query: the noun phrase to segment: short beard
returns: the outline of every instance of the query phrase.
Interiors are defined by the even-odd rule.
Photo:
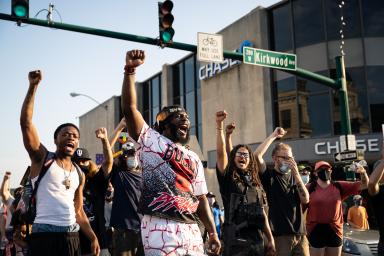
[[[170,138],[173,142],[182,144],[183,145],[187,144],[189,141],[190,137],[190,133],[189,129],[187,132],[187,136],[185,138],[181,138],[178,133],[177,130],[178,129],[176,125],[171,123],[168,125],[170,126],[171,134],[171,138]]]

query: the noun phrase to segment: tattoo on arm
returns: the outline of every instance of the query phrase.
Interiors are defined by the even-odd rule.
[[[299,192],[300,195],[304,197],[305,197],[305,193],[304,190],[302,186],[302,184],[299,184],[298,188]]]

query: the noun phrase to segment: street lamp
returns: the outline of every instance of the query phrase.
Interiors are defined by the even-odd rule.
[[[88,98],[95,102],[100,106],[104,106],[102,107],[105,108],[107,111],[108,106],[106,105],[102,105],[102,103],[101,103],[92,97],[88,95],[74,92],[71,92],[70,95],[72,97],[83,96]]]

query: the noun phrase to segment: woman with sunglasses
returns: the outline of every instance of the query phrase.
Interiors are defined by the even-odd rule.
[[[266,196],[261,184],[258,173],[258,166],[255,158],[249,146],[241,144],[236,146],[232,149],[230,135],[235,127],[233,123],[227,127],[227,142],[226,144],[223,128],[223,122],[228,114],[224,111],[218,111],[216,114],[217,136],[217,175],[220,187],[220,191],[223,201],[225,212],[225,217],[223,234],[224,238],[224,255],[253,255],[258,256],[271,255],[275,255],[275,249],[274,240],[270,229],[266,212],[267,204]],[[263,240],[263,233],[267,239],[265,247]]]
[[[355,182],[339,181],[335,182],[331,181],[332,167],[328,162],[320,161],[315,164],[314,176],[318,177],[306,185],[310,194],[310,199],[308,205],[307,220],[306,224],[311,256],[337,256],[341,255],[342,248],[343,228],[343,220],[342,201],[351,195],[359,194],[361,190],[366,189],[368,184],[368,177],[365,169],[360,165],[355,172],[360,174],[361,180]]]

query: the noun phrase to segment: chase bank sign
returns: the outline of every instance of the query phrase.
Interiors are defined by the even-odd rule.
[[[201,66],[199,70],[199,79],[202,80],[210,78],[218,74],[231,68],[232,67],[241,63],[242,62],[238,60],[226,59],[223,62],[219,63],[214,63],[212,62],[204,66]],[[241,43],[240,48],[235,50],[235,52],[239,52],[242,53],[243,51],[243,47],[247,46],[248,47],[253,47],[253,45],[250,41],[246,40]]]

